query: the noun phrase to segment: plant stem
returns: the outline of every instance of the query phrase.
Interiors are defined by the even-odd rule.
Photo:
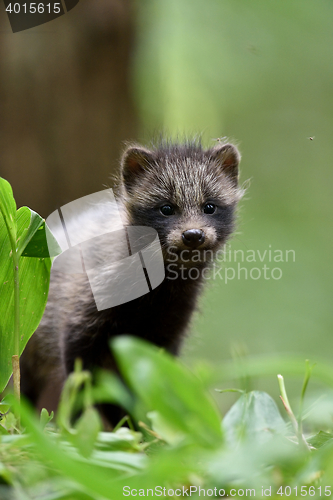
[[[304,400],[305,394],[310,377],[313,369],[315,365],[310,366],[309,364],[309,360],[306,360],[306,370],[304,379],[301,393],[300,404],[298,422],[299,427],[302,432],[302,417]]]
[[[19,358],[17,355],[13,355],[12,357],[13,377],[14,390],[14,394],[17,400],[20,401],[20,371]]]
[[[14,394],[17,400],[20,401],[20,366],[19,362],[20,350],[20,325],[19,292],[19,259],[15,251],[12,255],[13,260],[14,272],[14,353],[12,357],[13,375],[14,390]]]
[[[299,444],[301,444],[308,450],[310,450],[310,447],[305,438],[302,432],[302,430],[299,426],[296,418],[292,410],[290,405],[285,387],[284,380],[283,376],[279,374],[278,377],[277,375],[281,394],[280,397],[284,406],[289,417],[293,427],[296,435],[298,439]]]
[[[283,376],[281,374],[277,375],[280,390],[281,398],[283,401],[288,414],[292,414],[294,416],[289,402],[285,387],[284,380]]]

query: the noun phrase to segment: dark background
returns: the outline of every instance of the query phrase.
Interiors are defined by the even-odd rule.
[[[41,26],[13,34],[2,2],[0,9],[0,174],[11,182],[18,205],[26,204],[45,217],[59,206],[81,196],[100,190],[109,180],[110,172],[115,169],[123,140],[134,137],[137,131],[135,114],[130,91],[130,68],[134,42],[134,23],[133,4],[128,0],[87,0],[81,2],[67,14]]]

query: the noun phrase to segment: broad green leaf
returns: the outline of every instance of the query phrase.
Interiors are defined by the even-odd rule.
[[[19,262],[20,302],[20,353],[22,353],[29,339],[38,326],[44,311],[47,299],[50,275],[51,259],[21,257]],[[0,215],[0,392],[4,389],[12,372],[11,358],[14,351],[14,284],[13,265],[11,257],[11,247],[4,218]],[[16,212],[17,238],[23,238],[30,225],[31,218],[29,209],[23,209]]]
[[[62,251],[53,235],[47,225],[42,218],[42,223],[34,233],[29,241],[26,245],[22,252],[22,256],[31,257],[37,257],[41,258],[54,257],[62,252]],[[33,218],[35,213],[31,211]],[[38,213],[35,215],[39,217]],[[35,224],[38,222],[36,220]]]
[[[242,395],[225,416],[223,420],[223,425],[226,435],[226,439],[230,444],[234,445],[240,440],[244,439],[259,442],[263,442],[270,438],[273,434],[283,434],[286,430],[286,425],[280,414],[276,404],[272,398],[267,393],[259,391],[253,391]]]
[[[11,186],[6,180],[0,177],[0,216],[4,219],[4,223],[5,223],[9,231],[15,240],[16,232],[15,218],[16,214],[16,205]]]
[[[205,391],[201,382],[177,360],[170,355],[158,349],[154,346],[135,337],[122,336],[115,339],[111,344],[123,376],[133,390],[145,404],[148,411],[158,411],[165,422],[176,432],[183,432],[188,438],[206,446],[216,446],[221,442],[222,436],[219,415],[212,401]]]
[[[29,219],[29,225],[23,229],[22,233],[17,239],[17,255],[21,256],[26,247],[39,229],[43,224],[44,220],[35,212],[31,210],[27,207],[22,207],[17,210],[16,219],[23,217]]]

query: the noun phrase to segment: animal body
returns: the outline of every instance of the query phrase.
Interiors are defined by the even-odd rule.
[[[85,368],[93,371],[97,367],[116,371],[116,365],[109,348],[110,338],[119,335],[128,334],[140,337],[165,349],[174,355],[178,354],[203,284],[203,271],[212,264],[212,256],[224,245],[234,229],[235,211],[242,192],[238,185],[239,152],[234,145],[218,143],[215,147],[206,150],[196,141],[179,144],[163,143],[149,150],[136,144],[125,150],[122,158],[117,202],[125,226],[148,226],[154,228],[158,233],[163,254],[165,278],[161,284],[148,293],[136,299],[109,309],[98,311],[87,278],[81,276],[80,280],[52,270],[48,303],[41,324],[29,342],[22,357],[22,391],[37,406],[53,407],[66,377],[73,369],[76,358],[81,358]],[[111,405],[105,416],[115,426],[121,414]]]

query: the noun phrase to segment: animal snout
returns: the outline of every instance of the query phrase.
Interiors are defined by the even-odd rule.
[[[205,233],[200,229],[190,229],[185,231],[182,234],[182,239],[184,244],[189,247],[194,248],[198,247],[205,242]]]

